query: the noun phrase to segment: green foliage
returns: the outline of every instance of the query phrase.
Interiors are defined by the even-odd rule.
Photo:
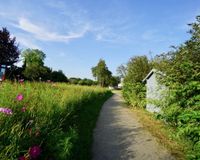
[[[51,74],[51,78],[50,79],[54,82],[68,82],[68,80],[64,73],[63,74],[62,70],[58,70],[60,71],[53,71]]]
[[[18,46],[16,42],[16,38],[11,38],[9,31],[5,28],[2,28],[2,30],[0,30],[0,64],[3,65],[13,65],[16,61],[17,63],[20,53],[20,52],[18,48]]]
[[[109,84],[109,85],[115,87],[116,85],[117,87],[120,82],[120,77],[114,76],[112,76],[109,81],[110,81]]]
[[[23,51],[22,56],[24,59],[25,69],[23,73],[25,77],[31,80],[34,80],[39,79],[40,75],[45,73],[46,72],[46,68],[44,66],[44,62],[43,62],[46,56],[43,52],[37,49],[25,49],[27,50]]]
[[[110,81],[110,79],[112,76],[112,75],[111,71],[109,71],[107,66],[106,65],[105,61],[101,59],[100,59],[97,65],[98,66],[93,67],[92,69],[92,73],[95,78],[97,78],[97,80],[100,86],[104,87],[109,85]]]
[[[140,83],[125,83],[123,87],[123,97],[125,98],[126,102],[130,104],[135,107],[145,108],[146,101],[146,97],[145,95],[146,89],[144,84]]]
[[[21,156],[27,156],[30,147],[37,145],[42,149],[42,152],[39,159],[58,159],[62,160],[71,159],[80,159],[76,157],[82,156],[76,153],[77,149],[83,154],[82,150],[86,150],[89,154],[92,136],[91,135],[101,106],[106,99],[110,96],[110,92],[104,89],[96,87],[87,87],[73,86],[65,84],[35,83],[25,83],[23,84],[4,83],[0,85],[0,106],[12,109],[13,113],[12,115],[7,115],[1,112],[0,115],[0,159],[5,160],[13,160],[17,159]],[[19,93],[23,94],[24,98],[22,101],[18,101],[16,97]],[[81,143],[84,138],[86,142],[86,146]],[[88,134],[81,135],[86,129]],[[86,137],[89,133],[90,137]],[[26,109],[23,111],[23,106]]]
[[[145,84],[141,82],[146,76],[151,69],[151,65],[147,57],[145,56],[137,56],[130,59],[127,65],[127,72],[125,78],[124,76],[123,94],[124,97],[127,102],[133,106],[136,107],[144,108],[146,103],[146,97],[145,95],[146,91]]]
[[[138,82],[141,83],[143,79],[144,79],[151,69],[152,68],[150,63],[147,57],[145,56],[135,56],[137,57],[132,57],[127,64],[127,73],[124,79],[124,82],[134,83]]]
[[[165,55],[162,55],[161,61],[157,61],[156,65],[159,69],[159,67],[165,71],[165,75],[162,79],[161,82],[168,87],[168,93],[166,97],[165,102],[162,106],[163,110],[163,117],[167,123],[171,125],[177,129],[177,136],[189,140],[192,144],[192,149],[188,155],[188,159],[200,159],[199,149],[200,139],[200,112],[199,108],[200,104],[200,46],[200,17],[197,17],[197,21],[191,24],[192,29],[190,30],[191,38],[183,44],[175,48],[175,50],[170,52]]]
[[[74,78],[69,78],[69,83],[71,84],[80,85],[84,85],[88,86],[97,85],[97,82],[90,79],[84,78],[85,79],[77,78],[76,78],[72,77]]]
[[[138,57],[133,57],[129,62],[126,69],[127,71],[124,82],[123,94],[127,102],[135,106],[143,107],[145,94],[145,89],[142,88],[144,87],[141,83],[142,80],[147,74],[152,67],[162,72],[164,74],[159,78],[159,82],[166,86],[166,92],[163,98],[160,102],[153,102],[157,105],[162,108],[161,116],[167,124],[171,125],[176,131],[178,138],[188,140],[191,145],[191,150],[188,150],[188,159],[200,159],[200,153],[199,155],[200,145],[200,79],[200,16],[197,16],[196,21],[190,25],[192,29],[188,32],[191,34],[191,38],[183,44],[177,47],[173,47],[173,50],[165,54],[165,53],[155,57],[150,63],[146,56]]]

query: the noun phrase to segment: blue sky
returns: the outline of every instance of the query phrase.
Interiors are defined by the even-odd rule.
[[[0,27],[6,27],[20,44],[20,49],[33,48],[41,49],[46,55],[45,65],[57,70],[61,68],[68,77],[92,78],[91,67],[96,65],[101,57],[106,60],[107,65],[112,72],[116,75],[116,69],[119,65],[127,62],[132,56],[141,55],[149,55],[150,51],[152,56],[164,52],[169,51],[171,45],[178,45],[188,39],[189,37],[187,24],[194,21],[196,15],[200,15],[200,1],[198,0],[119,0],[31,0],[0,0]]]

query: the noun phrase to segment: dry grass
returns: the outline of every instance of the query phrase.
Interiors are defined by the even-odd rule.
[[[186,159],[185,155],[186,147],[184,143],[179,140],[176,139],[169,135],[173,135],[173,131],[172,128],[167,127],[162,121],[154,119],[153,114],[152,114],[143,109],[133,108],[132,107],[132,111],[138,116],[139,120],[143,125],[145,129],[147,129],[155,138],[156,136],[157,141],[166,147],[172,154],[174,156],[178,159],[182,160]]]

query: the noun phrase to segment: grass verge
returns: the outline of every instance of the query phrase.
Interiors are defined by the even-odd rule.
[[[112,94],[111,92],[107,92],[104,96],[102,96],[99,98],[89,102],[81,107],[84,107],[77,113],[77,117],[73,120],[75,121],[73,122],[77,129],[78,134],[78,138],[76,142],[72,152],[72,157],[69,159],[75,160],[73,159],[80,160],[88,160],[92,158],[91,150],[92,146],[93,138],[93,129],[95,128],[97,119],[100,112],[101,108],[106,100],[113,95]]]
[[[186,159],[186,151],[188,150],[189,146],[189,144],[183,140],[178,139],[175,135],[175,131],[171,128],[169,127],[160,120],[155,118],[155,116],[147,111],[143,109],[132,107],[131,111],[132,110],[135,113],[146,130],[148,130],[155,138],[156,136],[157,141],[166,147],[170,151],[173,156],[180,160],[182,160]]]

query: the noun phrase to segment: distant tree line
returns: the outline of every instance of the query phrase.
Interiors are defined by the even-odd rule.
[[[45,53],[43,51],[36,49],[27,49],[22,52],[19,50],[19,46],[16,42],[16,38],[11,38],[9,31],[5,28],[2,28],[2,30],[0,30],[0,66],[2,65],[6,66],[6,78],[12,80],[18,80],[23,79],[31,81],[42,81],[63,82],[67,82],[71,84],[86,85],[90,86],[91,85],[95,85],[98,83],[90,79],[70,78],[68,79],[65,75],[62,70],[60,70],[56,71],[49,67],[44,65],[44,61],[46,57]],[[22,67],[15,66],[16,62],[19,62],[19,57],[21,56],[22,57],[22,61],[23,63]]]

